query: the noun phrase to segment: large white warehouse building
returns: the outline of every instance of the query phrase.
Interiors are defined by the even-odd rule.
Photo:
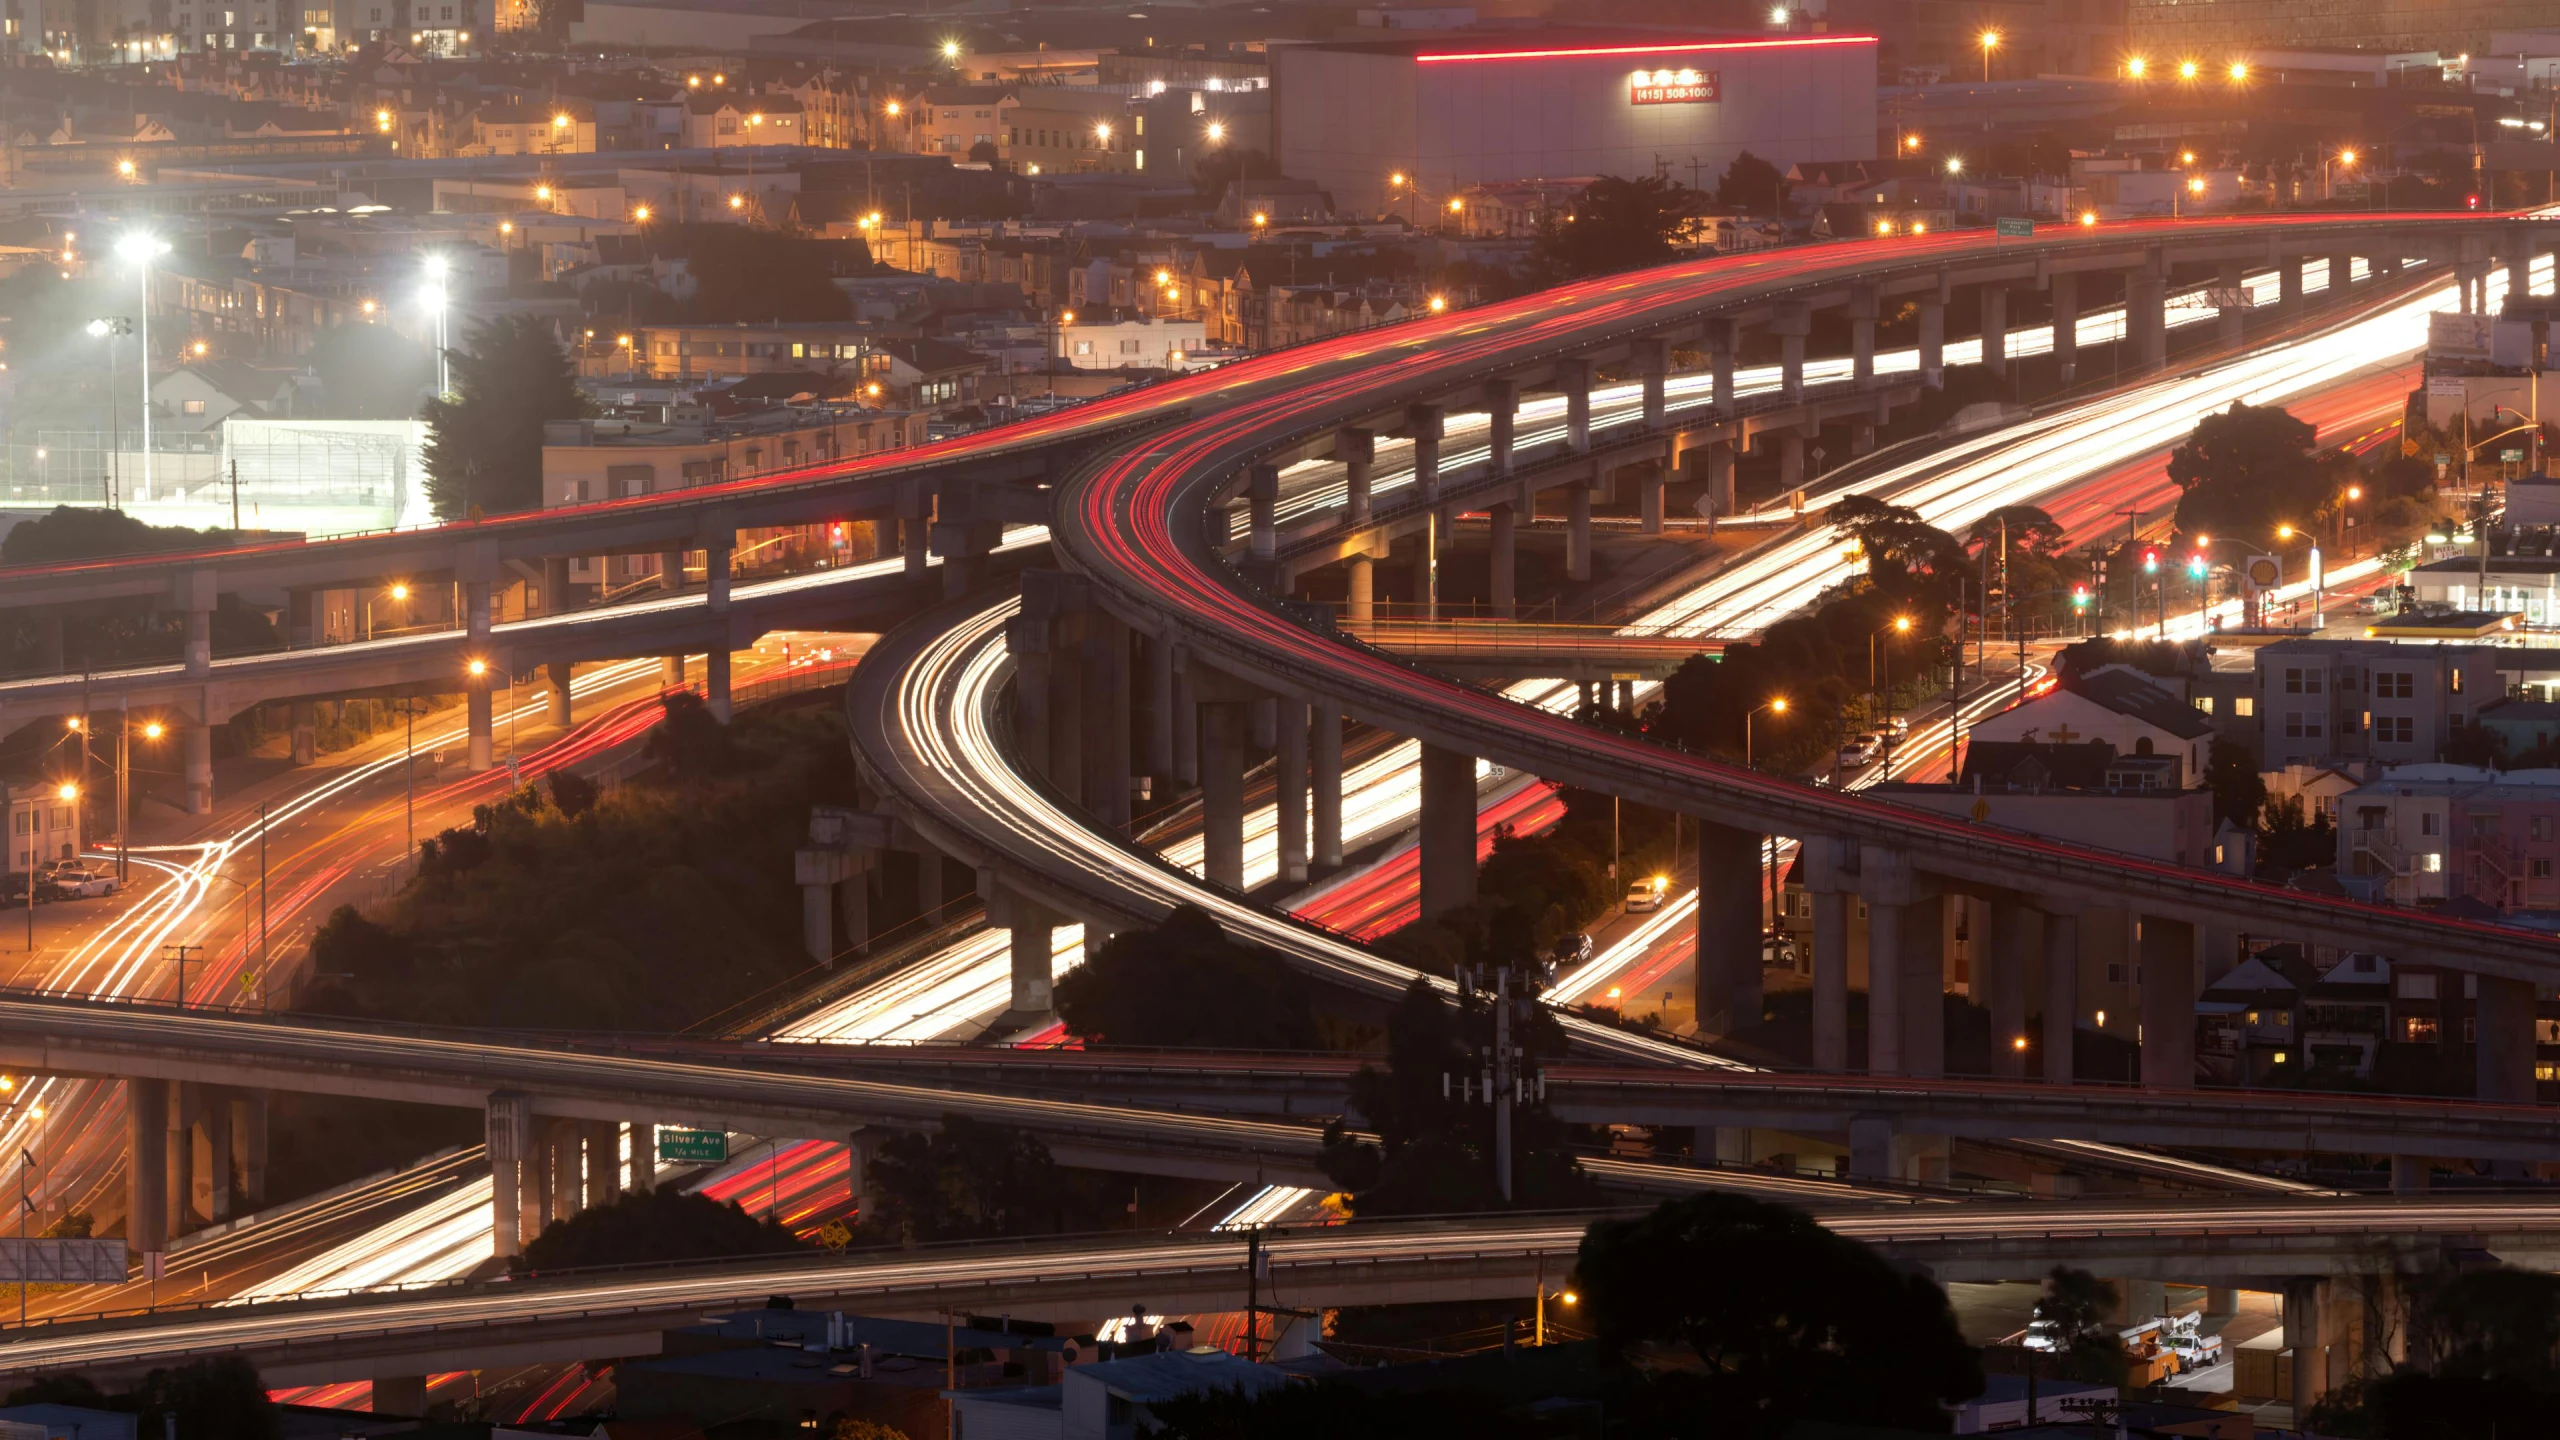
[[[1663,167],[1676,178],[1708,185],[1745,149],[1777,164],[1874,158],[1875,153],[1877,40],[1872,36],[1811,34],[1729,39],[1548,30],[1498,35],[1272,46],[1277,160],[1286,175],[1323,184],[1343,212],[1403,211],[1417,186],[1424,202],[1474,184],[1602,175],[1639,176]]]

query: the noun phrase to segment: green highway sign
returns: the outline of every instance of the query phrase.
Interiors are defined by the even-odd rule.
[[[1995,233],[1997,238],[2031,238],[2033,231],[2033,223],[2031,219],[2023,217],[2000,217],[1995,222]]]
[[[2527,457],[2523,449],[2501,449],[2500,458],[2502,462],[2512,463],[2521,462]]]
[[[658,1157],[664,1161],[714,1163],[725,1162],[729,1157],[727,1132],[717,1130],[700,1130],[662,1127],[657,1130],[656,1143]]]

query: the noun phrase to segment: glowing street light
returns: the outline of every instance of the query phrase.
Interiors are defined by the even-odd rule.
[[[2139,55],[2128,58],[2124,65],[2128,78],[2143,79],[2147,74],[2147,60]]]
[[[2197,62],[2193,60],[2181,61],[2178,67],[2178,75],[2181,80],[2188,81],[2196,80],[2200,72],[2200,68]]]
[[[1990,81],[1993,52],[2002,43],[2003,37],[1997,30],[1986,29],[1979,35],[1978,40],[1983,53],[1983,77],[1986,82]]]
[[[946,61],[955,63],[962,57],[962,47],[959,41],[954,38],[943,42],[940,47],[941,54]]]
[[[1950,156],[1945,163],[1945,172],[1950,175],[1960,175],[1964,168],[1964,162],[1961,156]]]
[[[2250,70],[2246,62],[2234,61],[2228,66],[2227,75],[2231,82],[2235,84],[2245,83],[2249,76]]]
[[[143,462],[141,498],[151,499],[153,458],[151,414],[149,396],[150,352],[149,328],[150,300],[149,264],[152,260],[169,252],[170,244],[147,232],[136,230],[125,233],[115,244],[115,252],[134,266],[140,286],[142,303],[138,320],[141,362],[142,436]]]
[[[1226,134],[1226,128],[1222,122],[1213,120],[1208,123],[1205,128],[1206,137],[1210,143],[1215,144],[1222,143]]]
[[[1428,304],[1429,310],[1435,314],[1444,312],[1448,306],[1448,301],[1445,295],[1434,294],[1429,297]]]

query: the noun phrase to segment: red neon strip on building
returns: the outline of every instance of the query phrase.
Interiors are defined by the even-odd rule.
[[[1505,60],[1540,58],[1577,58],[1688,53],[1880,43],[1875,36],[1844,35],[1781,39],[1531,50],[1524,51],[1425,53],[1414,57],[1417,63]]]

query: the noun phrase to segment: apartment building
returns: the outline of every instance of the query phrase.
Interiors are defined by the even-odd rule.
[[[2431,762],[2399,766],[2337,798],[2337,876],[2351,893],[2404,905],[2437,904],[2467,900],[2494,912],[2560,907],[2560,770],[2499,771]]]
[[[2467,724],[2481,706],[2506,697],[2499,650],[2483,644],[2409,645],[2367,640],[2298,639],[2275,642],[2256,651],[2257,691],[2253,707],[2258,721],[2263,769],[2360,763],[2403,765],[2436,759],[2459,725]]]

